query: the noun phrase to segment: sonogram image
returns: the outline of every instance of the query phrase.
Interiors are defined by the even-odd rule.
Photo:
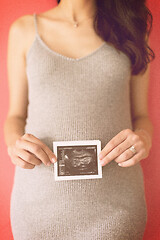
[[[57,151],[58,175],[61,176],[65,176],[84,175],[90,175],[88,174],[96,175],[98,174],[97,159],[97,145],[88,145],[83,146],[59,146],[57,147]]]

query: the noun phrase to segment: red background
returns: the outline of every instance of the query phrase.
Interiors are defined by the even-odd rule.
[[[6,146],[4,142],[3,126],[8,109],[8,101],[9,95],[8,95],[7,72],[6,62],[7,52],[7,43],[9,26],[14,20],[23,15],[29,14],[33,14],[33,12],[42,12],[54,7],[57,4],[55,0],[24,0],[26,1],[20,0],[0,0],[0,52],[0,161],[0,204],[0,240],[9,240],[13,239],[11,231],[9,212],[10,196],[13,182],[14,170],[14,165],[12,164],[8,155]],[[157,0],[148,0],[147,4],[153,15],[153,29],[150,38],[150,45],[156,55],[156,59],[151,64],[150,78],[149,95],[149,111],[150,117],[154,125],[154,130],[153,145],[148,158],[141,161],[142,168],[143,168],[145,184],[145,188],[148,212],[148,220],[144,236],[144,240],[160,240],[160,136],[160,67],[160,26],[159,28],[160,20],[160,2]]]

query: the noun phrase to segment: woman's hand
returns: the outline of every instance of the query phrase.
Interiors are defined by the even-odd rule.
[[[28,133],[26,133],[18,139],[17,138],[16,142],[8,147],[8,153],[11,158],[12,163],[23,168],[28,169],[32,169],[36,166],[34,165],[39,165],[43,162],[45,165],[50,166],[51,164],[57,161],[55,154],[41,141],[33,135]]]
[[[151,141],[148,142],[146,138],[146,134],[145,136],[142,131],[135,131],[135,132],[130,129],[124,129],[111,139],[102,150],[99,155],[100,163],[103,166],[112,161],[113,160],[118,163],[119,166],[125,167],[129,167],[134,165],[140,161],[141,160],[148,157],[150,148],[151,148]],[[133,145],[134,145],[136,151],[135,155],[129,148]]]

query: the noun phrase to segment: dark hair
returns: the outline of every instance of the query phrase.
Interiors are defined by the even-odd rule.
[[[94,28],[96,32],[104,41],[112,43],[115,47],[123,52],[130,58],[132,65],[132,75],[136,75],[140,73],[144,73],[147,68],[147,64],[155,58],[155,54],[149,46],[147,42],[152,28],[153,17],[151,12],[146,5],[146,0],[96,0],[97,11],[94,20]],[[61,0],[57,0],[58,4]]]

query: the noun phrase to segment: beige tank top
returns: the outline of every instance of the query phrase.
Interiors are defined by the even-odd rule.
[[[27,55],[27,64],[26,69],[28,80],[28,90],[29,96],[28,114],[25,131],[33,134],[42,140],[52,149],[52,141],[85,140],[100,139],[102,148],[116,134],[124,128],[132,128],[130,109],[130,90],[129,86],[131,74],[131,62],[127,55],[113,47],[110,43],[105,42],[95,50],[89,54],[83,57],[75,59],[61,54],[50,49],[47,45],[41,38],[38,32],[38,21],[34,13],[34,20],[36,33],[34,41]]]

